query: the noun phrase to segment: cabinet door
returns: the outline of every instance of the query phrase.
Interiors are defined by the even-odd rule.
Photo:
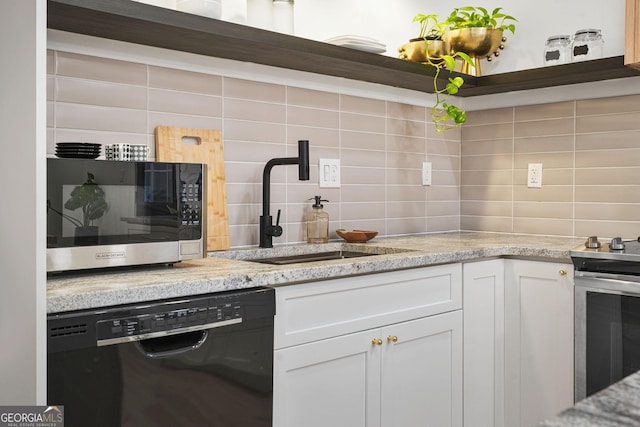
[[[423,427],[432,426],[445,427],[449,426],[462,427],[462,311],[452,312],[397,324],[382,328],[382,338],[385,343],[382,349],[382,371],[381,418],[383,427]]]
[[[464,382],[464,421],[466,427],[504,427],[504,421],[504,262],[503,258],[485,261],[465,263],[463,267],[463,281],[464,359],[463,364]]]
[[[506,358],[505,399],[505,424],[509,426],[529,427],[573,405],[574,351],[574,311],[573,266],[568,264],[515,260],[505,260],[505,336]]]
[[[376,329],[310,343],[275,351],[274,362],[274,427],[380,427],[379,407],[381,346],[371,341],[380,338],[380,330]]]

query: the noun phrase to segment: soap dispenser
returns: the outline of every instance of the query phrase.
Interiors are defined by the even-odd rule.
[[[328,243],[328,237],[329,215],[323,209],[321,202],[328,202],[328,200],[321,199],[321,196],[316,196],[313,198],[308,199],[311,200],[316,199],[308,215],[307,222],[307,243]]]

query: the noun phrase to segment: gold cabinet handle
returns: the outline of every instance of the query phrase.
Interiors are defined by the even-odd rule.
[[[379,345],[379,346],[383,344],[383,343],[382,339],[376,338],[375,337],[372,341],[372,344],[375,345]]]
[[[396,343],[398,340],[397,336],[395,336],[389,335],[387,338],[388,341],[391,342]]]
[[[567,271],[565,270],[560,270],[559,272],[560,276],[564,276],[567,275]]]

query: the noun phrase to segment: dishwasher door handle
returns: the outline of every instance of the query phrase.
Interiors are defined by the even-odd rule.
[[[195,332],[179,334],[139,341],[135,343],[139,350],[148,358],[155,359],[159,358],[176,356],[182,354],[199,349],[206,341],[209,335],[207,330],[204,330]]]

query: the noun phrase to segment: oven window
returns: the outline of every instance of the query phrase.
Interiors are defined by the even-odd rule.
[[[587,396],[605,388],[640,369],[640,297],[594,292],[587,292],[586,299],[587,306],[586,369],[587,374],[586,385]]]

